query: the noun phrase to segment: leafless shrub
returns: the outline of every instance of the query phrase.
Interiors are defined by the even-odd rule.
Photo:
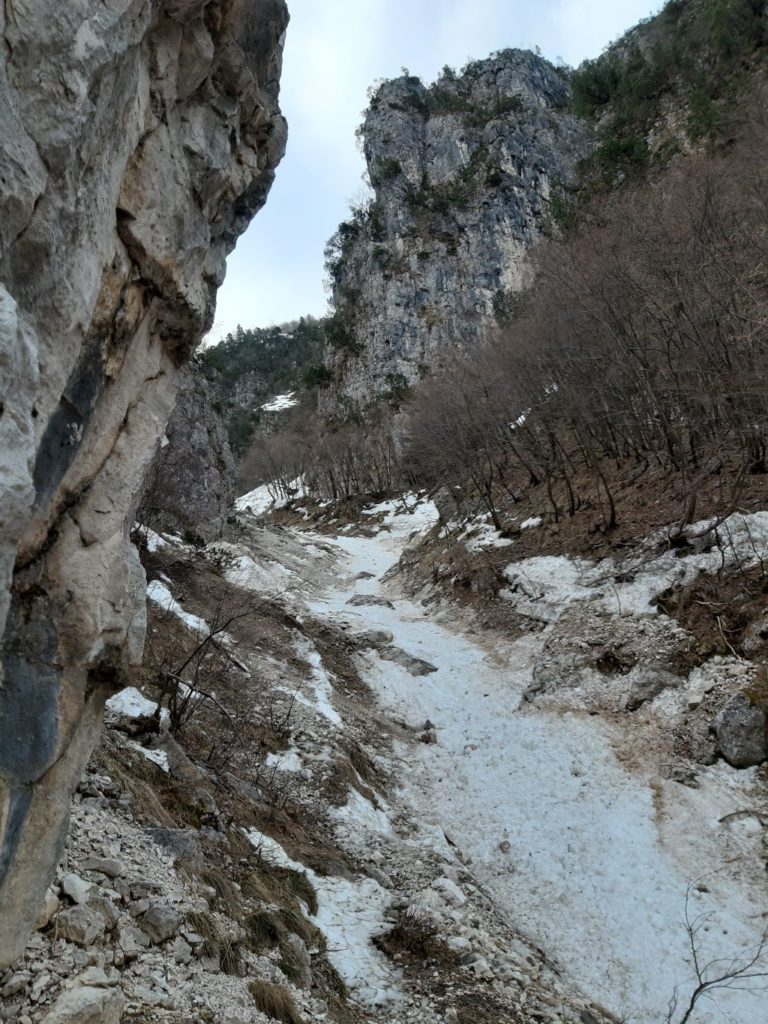
[[[687,996],[681,993],[682,985],[676,988],[670,1001],[664,1024],[688,1024],[693,1020],[699,1003],[718,991],[754,991],[768,988],[768,928],[764,931],[758,942],[750,949],[736,956],[704,960],[702,934],[714,916],[711,912],[692,915],[691,910],[692,887],[689,883],[685,899],[684,922],[689,948],[689,960],[695,974]]]

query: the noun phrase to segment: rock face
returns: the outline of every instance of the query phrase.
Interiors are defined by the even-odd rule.
[[[202,376],[197,372],[190,371],[186,375],[173,413],[166,429],[166,434],[150,470],[138,517],[141,522],[155,530],[167,530],[186,536],[192,535],[210,541],[220,536],[226,515],[234,500],[237,474],[224,423],[214,407]]]
[[[285,146],[286,130],[277,105],[282,43],[288,17],[283,0],[17,0],[0,8],[0,631],[5,627],[0,711],[0,967],[21,952],[60,853],[68,818],[69,797],[100,728],[104,698],[141,654],[145,624],[143,571],[127,537],[138,492],[172,406],[182,365],[212,320],[215,293],[235,239],[264,202]]]
[[[375,200],[367,211],[358,211],[331,242],[329,265],[337,314],[325,360],[335,379],[321,399],[325,412],[338,412],[401,389],[457,348],[473,345],[488,326],[513,314],[518,293],[531,282],[528,253],[548,221],[553,190],[574,180],[576,163],[590,151],[591,135],[584,123],[564,110],[571,96],[566,75],[538,56],[526,51],[508,50],[468,66],[460,77],[447,73],[429,89],[418,78],[404,77],[382,84],[372,101],[361,132]]]

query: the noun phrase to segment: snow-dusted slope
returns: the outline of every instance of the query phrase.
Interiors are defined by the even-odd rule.
[[[336,536],[343,575],[311,606],[314,614],[345,621],[354,631],[387,630],[398,648],[433,665],[436,671],[417,678],[396,662],[372,653],[364,656],[364,676],[392,716],[416,726],[429,722],[436,728],[437,744],[403,747],[402,793],[422,819],[435,824],[461,849],[474,874],[512,925],[527,933],[583,992],[634,1024],[658,1024],[677,985],[687,997],[692,974],[683,917],[689,888],[691,915],[711,914],[699,936],[703,958],[737,956],[758,942],[768,901],[760,854],[760,827],[728,816],[750,804],[754,771],[738,772],[721,762],[701,771],[696,790],[662,778],[652,741],[654,720],[663,728],[666,696],[662,695],[632,736],[636,719],[547,706],[544,711],[522,701],[548,630],[507,642],[465,632],[450,611],[437,616],[381,582],[413,534],[436,521],[435,509],[426,503],[409,512],[392,502],[375,510],[386,514],[382,528],[372,537]],[[765,1019],[765,992],[719,991],[696,1008],[699,1024],[747,1024]],[[569,601],[563,578],[549,581],[564,607]],[[354,594],[391,603],[348,604]],[[578,582],[578,600],[589,602],[582,582]],[[564,568],[553,559],[552,571]]]

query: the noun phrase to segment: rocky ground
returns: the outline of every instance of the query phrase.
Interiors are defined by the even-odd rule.
[[[50,1024],[93,1021],[304,1022],[557,1022],[662,1021],[676,985],[688,996],[691,976],[682,921],[687,898],[707,957],[740,958],[755,948],[766,922],[765,835],[768,810],[761,666],[741,656],[703,655],[701,639],[648,602],[718,569],[723,552],[703,548],[685,559],[637,550],[632,574],[602,562],[545,556],[515,561],[514,543],[480,524],[461,532],[466,551],[504,553],[494,616],[452,601],[440,573],[415,573],[419,546],[440,536],[435,508],[413,498],[367,506],[354,520],[305,500],[263,519],[268,502],[246,501],[226,541],[199,548],[143,530],[151,624],[145,666],[110,703],[105,735],[76,794],[67,851],[26,955],[0,981],[1,1019]],[[716,991],[717,1003],[700,1004],[696,1021],[741,1024],[758,1019],[765,993]],[[731,556],[742,568],[763,544],[759,514],[735,537]]]

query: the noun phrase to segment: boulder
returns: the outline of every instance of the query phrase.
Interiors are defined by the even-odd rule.
[[[768,758],[768,716],[763,708],[756,705],[745,695],[736,695],[730,701],[715,718],[714,725],[719,750],[723,757],[735,768],[745,768],[759,765]]]
[[[394,605],[389,599],[376,595],[356,594],[347,601],[348,605],[355,607],[378,606],[394,609]]]
[[[90,946],[102,936],[106,929],[106,923],[103,916],[95,909],[87,905],[77,905],[60,913],[57,919],[57,926],[58,932],[61,937],[84,947]]]
[[[396,663],[407,670],[413,676],[422,676],[434,673],[438,671],[437,667],[427,661],[414,656],[405,651],[400,648],[393,646],[388,646],[379,650],[379,655],[382,659]]]
[[[100,873],[111,879],[117,878],[124,874],[124,867],[121,862],[113,858],[89,858],[84,862],[82,866],[84,870],[93,871]]]
[[[60,884],[63,892],[76,904],[82,904],[87,902],[89,894],[93,888],[93,884],[85,881],[74,873],[67,873],[62,878]]]
[[[184,862],[192,864],[203,864],[203,855],[198,831],[191,829],[147,828],[146,833],[158,844],[173,854],[176,862]]]
[[[174,936],[183,922],[183,917],[175,908],[163,903],[153,903],[146,912],[141,919],[141,928],[148,935],[152,942],[159,944]]]
[[[119,1024],[125,1004],[125,998],[122,992],[116,988],[97,987],[89,985],[80,985],[62,993],[51,1009],[42,1020],[41,1024]]]

